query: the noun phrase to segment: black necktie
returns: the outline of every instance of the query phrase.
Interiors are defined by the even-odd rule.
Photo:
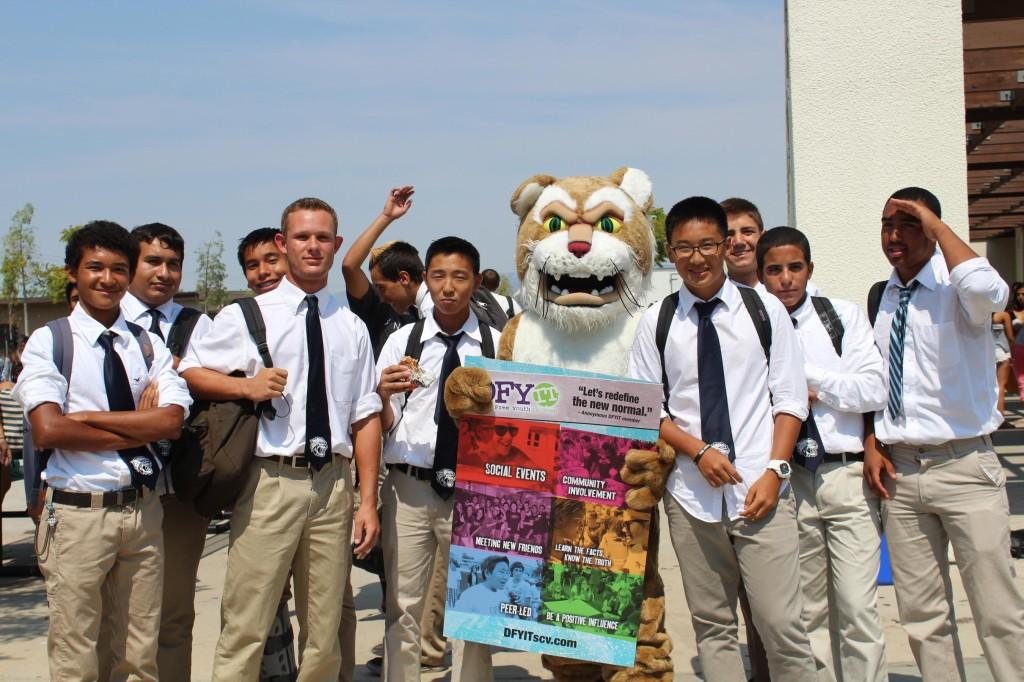
[[[823,461],[826,451],[813,415],[813,411],[809,408],[807,419],[802,423],[799,434],[794,447],[793,462],[801,465],[813,474]],[[795,317],[791,317],[795,329],[797,326],[797,321]]]
[[[116,335],[113,331],[107,331],[100,335],[98,342],[104,351],[103,375],[109,411],[134,411],[136,406],[124,365],[113,346]],[[154,490],[160,465],[145,447],[136,447],[118,451],[120,456],[128,467],[131,477],[133,487],[139,488],[143,485]]]
[[[444,406],[444,386],[451,372],[461,364],[457,349],[463,331],[451,336],[440,333],[436,334],[446,345],[440,376],[437,384],[438,390],[435,408],[434,420],[437,425],[437,435],[434,453],[432,487],[442,499],[449,499],[454,489],[458,449],[458,428]]]
[[[307,303],[306,320],[306,338],[308,357],[308,368],[306,394],[305,455],[313,468],[318,471],[327,462],[331,449],[331,433],[329,419],[323,341],[318,306],[318,298],[314,295],[308,295],[305,299]]]
[[[149,311],[151,318],[149,329],[149,331],[159,336],[161,340],[165,340],[164,336],[160,328],[160,322],[162,318],[162,314],[161,311],[155,308],[151,308]]]
[[[727,456],[730,462],[735,460],[734,444],[731,428],[721,347],[717,331],[711,318],[712,312],[722,300],[716,298],[710,301],[694,303],[699,316],[698,329],[698,381],[702,439]]]

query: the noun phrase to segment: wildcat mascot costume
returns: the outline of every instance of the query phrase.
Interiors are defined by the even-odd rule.
[[[608,177],[571,177],[533,176],[521,184],[512,196],[511,207],[519,220],[516,259],[524,311],[504,327],[498,346],[497,359],[624,375],[636,327],[645,305],[655,253],[655,239],[646,214],[652,206],[652,187],[647,174],[636,169],[622,168]],[[545,655],[543,664],[562,682],[672,680],[671,641],[664,629],[664,589],[657,569],[658,549],[657,507],[675,458],[674,450],[659,440],[657,452],[633,450],[627,456],[620,478],[632,487],[625,500],[631,509],[651,512],[652,517],[635,665],[626,669]],[[468,412],[487,413],[492,409],[489,374],[478,368],[461,368],[451,375],[445,387],[446,406],[455,419]]]

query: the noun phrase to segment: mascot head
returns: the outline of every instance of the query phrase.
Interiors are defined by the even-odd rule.
[[[540,316],[568,332],[584,332],[605,327],[642,308],[649,285],[655,250],[655,240],[647,214],[653,202],[651,181],[643,171],[623,167],[608,177],[582,176],[558,179],[543,174],[531,177],[520,185],[512,197],[511,208],[520,220],[517,245],[517,267],[522,286],[523,303]]]

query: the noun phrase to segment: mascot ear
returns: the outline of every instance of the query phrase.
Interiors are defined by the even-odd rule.
[[[641,170],[628,167],[622,167],[609,176],[610,180],[621,187],[646,214],[653,206],[653,191],[652,184],[647,174]]]
[[[544,188],[556,182],[556,178],[548,175],[535,175],[522,183],[516,190],[513,195],[510,203],[512,211],[522,220],[532,206],[534,205]]]

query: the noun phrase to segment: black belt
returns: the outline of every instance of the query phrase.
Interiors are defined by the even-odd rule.
[[[51,495],[52,502],[82,508],[104,508],[128,504],[137,500],[142,496],[139,490],[134,488],[128,488],[115,491],[107,491],[102,493],[80,492],[64,490],[53,488]],[[94,505],[94,494],[96,501]]]
[[[386,465],[389,469],[394,469],[418,480],[425,481],[430,481],[433,477],[433,470],[403,463],[390,463]]]
[[[826,453],[823,458],[823,462],[827,463],[840,462],[864,462],[864,453],[862,451],[855,453]]]

